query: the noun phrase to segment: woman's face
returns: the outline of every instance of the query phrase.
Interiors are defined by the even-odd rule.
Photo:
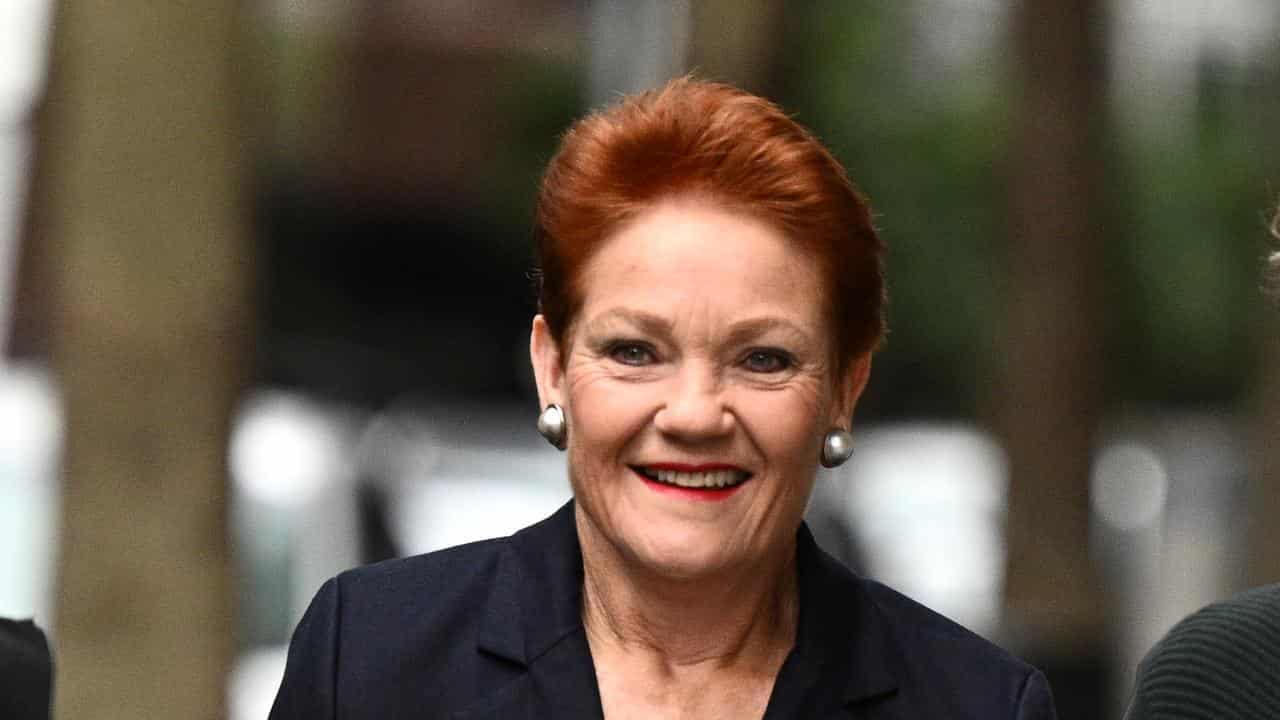
[[[832,367],[832,333],[823,309],[821,279],[815,262],[768,224],[703,201],[685,199],[660,202],[610,237],[583,270],[583,305],[563,348],[557,348],[540,316],[535,319],[531,347],[542,402],[561,404],[569,420],[568,463],[575,496],[589,532],[610,543],[628,560],[670,577],[688,577],[748,566],[790,549],[811,490],[824,434],[834,426],[844,427],[866,379],[870,357],[862,357],[844,374]]]

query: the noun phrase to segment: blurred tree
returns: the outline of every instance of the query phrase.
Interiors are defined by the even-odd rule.
[[[1101,266],[1101,203],[1105,189],[1102,147],[1106,102],[1104,58],[1106,18],[1104,0],[1046,0],[1016,4],[1011,28],[1019,89],[1010,149],[1006,311],[997,347],[1002,382],[990,383],[988,403],[1009,456],[1011,485],[1008,527],[1007,603],[1010,623],[1028,654],[1049,666],[1064,717],[1102,717],[1101,694],[1086,678],[1054,678],[1054,668],[1096,668],[1108,653],[1104,622],[1108,608],[1089,556],[1089,480],[1095,433],[1100,419],[1101,340],[1098,289]]]
[[[890,292],[888,344],[877,357],[874,378],[858,409],[862,421],[896,418],[973,418],[979,406],[978,379],[984,375],[990,328],[999,300],[995,279],[1000,223],[998,160],[1002,147],[1005,119],[1004,75],[996,61],[1000,47],[981,48],[965,62],[945,62],[933,56],[921,26],[932,21],[925,11],[931,4],[817,1],[787,8],[783,51],[774,74],[780,98],[832,148],[874,207],[878,229],[889,249],[887,271]],[[978,24],[999,25],[998,18],[983,15]]]
[[[1108,375],[1105,395],[1112,404],[1198,408],[1229,405],[1242,397],[1256,368],[1257,354],[1242,351],[1255,342],[1262,309],[1257,297],[1258,213],[1271,202],[1264,148],[1276,146],[1262,118],[1275,117],[1266,104],[1267,75],[1249,73],[1207,56],[1197,63],[1196,89],[1186,127],[1147,117],[1141,126],[1119,128],[1108,176],[1116,227],[1103,250],[1107,263],[1105,271]]]
[[[275,146],[265,157],[258,209],[263,238],[262,279],[272,290],[262,303],[261,380],[374,408],[409,393],[500,401],[527,400],[531,384],[527,356],[528,321],[534,307],[527,274],[532,262],[529,226],[538,178],[560,134],[582,107],[581,38],[586,25],[584,4],[565,0],[484,0],[466,3],[360,2],[326,6],[333,12],[311,26],[289,23],[256,27],[273,71],[268,91],[280,113],[272,122]]]
[[[1248,533],[1248,555],[1251,560],[1246,581],[1252,586],[1280,582],[1280,294],[1265,308],[1262,329],[1259,380],[1254,402],[1254,425],[1251,439],[1254,452]],[[1261,112],[1253,113],[1261,129],[1262,147],[1270,149],[1259,154],[1269,159],[1269,189],[1274,195],[1280,172],[1280,112],[1280,46],[1272,50],[1270,73],[1266,75],[1259,96],[1266,100]],[[1273,236],[1262,251],[1264,255],[1280,251],[1280,208],[1276,208],[1271,227]],[[1280,293],[1280,279],[1274,277],[1268,284],[1270,291]],[[1280,16],[1276,16],[1277,30],[1280,30]]]
[[[1260,373],[1252,407],[1254,420],[1251,444],[1253,453],[1249,505],[1250,514],[1246,534],[1249,563],[1245,580],[1251,586],[1280,582],[1280,278],[1270,277],[1263,283],[1274,301],[1265,308],[1266,314],[1262,326]],[[1280,209],[1276,209],[1270,228],[1273,238],[1264,251],[1264,255],[1280,251]],[[1272,104],[1268,116],[1280,116],[1280,104]],[[1271,87],[1280,86],[1280,72],[1271,77]],[[1267,138],[1273,147],[1280,144],[1280,135]]]
[[[1275,310],[1260,300],[1257,263],[1268,247],[1260,241],[1263,209],[1273,205],[1280,168],[1280,133],[1275,132],[1280,115],[1280,67],[1275,48],[1270,57],[1228,58],[1221,49],[1205,48],[1195,62],[1194,92],[1185,123],[1144,116],[1118,134],[1113,162],[1112,211],[1119,224],[1106,248],[1107,376],[1105,395],[1114,407],[1181,408],[1218,414],[1235,409],[1243,411],[1252,446],[1245,497],[1234,498],[1247,518],[1226,518],[1231,546],[1240,548],[1225,573],[1233,586],[1255,585],[1280,580],[1280,528],[1274,520],[1280,513],[1280,400],[1280,348]]]
[[[784,103],[833,147],[877,210],[877,223],[889,249],[890,334],[859,412],[860,420],[949,417],[986,420],[1010,442],[1014,475],[1010,590],[1017,616],[1052,649],[1059,638],[1079,638],[1081,646],[1106,643],[1105,607],[1089,559],[1088,473],[1097,424],[1105,413],[1163,413],[1173,409],[1220,411],[1240,402],[1259,368],[1254,346],[1261,308],[1256,283],[1258,210],[1273,201],[1276,131],[1275,58],[1200,59],[1193,102],[1166,103],[1190,111],[1186,118],[1139,112],[1137,127],[1112,128],[1109,90],[1103,50],[1108,37],[1104,2],[1008,3],[967,3],[927,0],[893,3],[816,1],[788,6],[779,75]],[[1009,47],[980,28],[1005,28],[1012,21]]]
[[[768,96],[777,96],[787,80],[779,74],[779,57],[785,35],[777,31],[790,19],[782,0],[703,0],[691,5],[692,21],[689,64],[691,71],[700,77],[729,82],[749,91]]]
[[[219,718],[225,716],[226,678],[235,638],[227,542],[225,453],[230,415],[244,376],[251,263],[243,213],[238,47],[241,30],[236,2],[134,3],[61,3],[55,27],[53,74],[40,140],[45,182],[41,187],[53,310],[52,355],[63,386],[67,421],[64,463],[63,526],[56,629],[57,709],[62,718]]]
[[[1256,418],[1252,445],[1255,453],[1249,499],[1248,552],[1250,563],[1246,583],[1252,586],[1280,582],[1280,317],[1276,317],[1262,323],[1265,331],[1262,369],[1255,405]],[[1280,302],[1270,310],[1280,315]]]

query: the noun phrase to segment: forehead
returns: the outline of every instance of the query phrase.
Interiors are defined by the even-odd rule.
[[[807,326],[817,325],[822,319],[821,280],[815,259],[773,226],[748,214],[729,210],[704,200],[683,199],[664,201],[643,212],[608,238],[583,270],[583,320],[621,306],[671,315],[699,312],[723,321],[747,319],[754,315],[776,315]]]

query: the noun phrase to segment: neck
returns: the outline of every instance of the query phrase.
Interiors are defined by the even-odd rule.
[[[762,562],[696,577],[672,578],[652,569],[638,566],[615,547],[578,508],[577,523],[584,564],[583,621],[593,652],[639,654],[672,668],[706,663],[775,672],[795,642],[799,606],[794,541]]]

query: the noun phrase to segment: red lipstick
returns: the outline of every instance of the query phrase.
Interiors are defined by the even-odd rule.
[[[648,488],[656,492],[686,499],[701,501],[722,501],[733,495],[746,484],[750,477],[734,485],[725,487],[685,487],[659,481],[644,471],[652,472],[661,470],[686,473],[699,472],[731,471],[741,473],[745,471],[735,465],[720,463],[689,464],[685,463],[655,463],[630,467],[636,476],[643,481]]]

